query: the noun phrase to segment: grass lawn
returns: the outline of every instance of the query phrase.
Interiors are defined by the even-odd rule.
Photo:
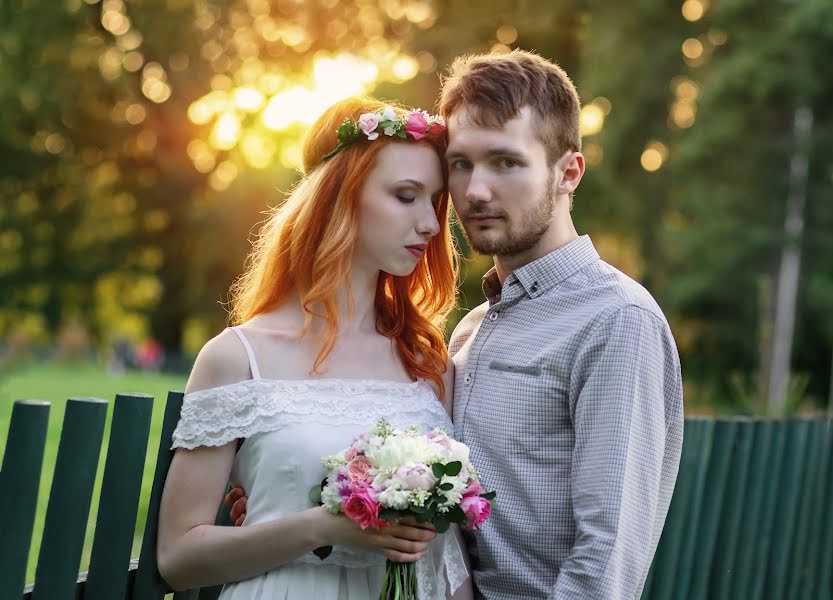
[[[136,528],[132,556],[138,557],[150,493],[164,410],[165,400],[168,390],[183,390],[187,377],[144,373],[109,374],[101,367],[89,365],[56,366],[52,365],[33,365],[14,371],[0,374],[0,460],[2,460],[14,400],[47,400],[51,402],[48,434],[38,500],[38,507],[25,581],[33,582],[43,527],[66,401],[70,397],[94,397],[111,401],[107,419],[80,570],[84,571],[88,566],[109,434],[113,401],[117,392],[139,392],[155,396],[154,407]],[[12,514],[2,518],[13,518]]]

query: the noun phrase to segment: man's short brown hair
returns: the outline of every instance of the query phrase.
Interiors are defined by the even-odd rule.
[[[439,103],[439,111],[446,120],[461,106],[468,108],[475,124],[488,127],[500,127],[507,121],[515,117],[524,106],[531,106],[534,116],[541,120],[541,126],[535,130],[547,151],[548,161],[552,163],[568,151],[580,151],[579,113],[580,101],[574,85],[564,70],[556,64],[530,52],[516,49],[506,54],[469,55],[455,58],[443,83]]]

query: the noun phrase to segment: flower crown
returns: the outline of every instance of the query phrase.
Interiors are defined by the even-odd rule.
[[[441,132],[445,127],[442,117],[431,115],[422,110],[414,110],[405,115],[398,115],[390,105],[378,111],[362,113],[357,122],[348,117],[344,120],[337,131],[338,146],[321,159],[325,160],[333,156],[349,145],[363,139],[374,140],[378,138],[381,133],[388,136],[396,136],[406,140],[408,136],[416,140],[424,138],[428,131],[438,128]]]

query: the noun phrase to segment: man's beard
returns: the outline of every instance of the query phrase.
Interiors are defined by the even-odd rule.
[[[470,247],[479,254],[498,256],[512,256],[526,252],[537,244],[550,227],[555,202],[554,175],[550,174],[547,185],[538,202],[520,216],[519,223],[513,226],[509,221],[505,212],[493,213],[486,210],[479,210],[476,206],[466,214],[466,218],[462,220],[464,236]],[[475,239],[478,234],[471,235],[466,228],[466,219],[481,215],[495,216],[503,219],[508,227],[504,234],[497,238]]]

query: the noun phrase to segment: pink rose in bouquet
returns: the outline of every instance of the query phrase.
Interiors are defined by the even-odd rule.
[[[372,467],[370,463],[365,456],[359,455],[351,460],[347,466],[347,474],[350,482],[356,485],[368,484],[373,480],[369,476],[369,472]]]
[[[385,527],[389,525],[388,521],[379,518],[380,505],[373,496],[370,488],[360,488],[353,491],[350,497],[345,500],[342,504],[342,509],[346,515],[363,529],[367,529],[368,527],[379,528]]]
[[[464,493],[460,503],[460,506],[464,513],[467,521],[466,526],[468,530],[474,530],[480,525],[490,516],[491,510],[491,502],[482,496],[486,492],[476,481],[471,483]]]

